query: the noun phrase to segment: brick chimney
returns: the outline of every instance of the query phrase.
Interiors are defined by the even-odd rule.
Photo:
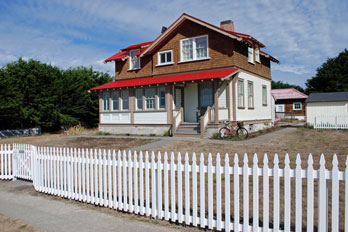
[[[232,20],[224,20],[226,21],[221,21],[220,23],[220,27],[225,30],[230,31],[232,31],[233,33],[234,29],[234,25]]]

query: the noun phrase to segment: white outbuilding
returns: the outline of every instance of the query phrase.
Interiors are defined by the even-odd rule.
[[[306,104],[306,114],[307,124],[316,126],[317,125],[324,125],[320,128],[346,128],[348,125],[348,92],[330,92],[328,93],[311,93],[305,102]]]

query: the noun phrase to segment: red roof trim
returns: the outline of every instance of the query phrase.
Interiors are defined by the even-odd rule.
[[[209,79],[222,78],[227,76],[238,70],[238,68],[230,68],[232,69],[227,69],[211,71],[199,72],[182,74],[172,75],[157,77],[151,77],[135,79],[120,80],[108,83],[95,87],[89,90],[96,90],[109,89],[127,87],[140,86],[169,83],[178,82]]]
[[[149,42],[140,43],[140,44],[131,45],[123,49],[121,49],[121,51],[132,50],[130,49],[140,48],[150,44],[154,42],[153,41],[149,41]]]

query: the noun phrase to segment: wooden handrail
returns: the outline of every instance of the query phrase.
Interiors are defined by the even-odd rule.
[[[212,107],[208,106],[206,111],[203,116],[200,117],[200,127],[201,137],[204,137],[205,129],[206,127],[209,123],[211,119],[211,108]],[[208,118],[207,123],[204,123],[204,120],[207,116]]]

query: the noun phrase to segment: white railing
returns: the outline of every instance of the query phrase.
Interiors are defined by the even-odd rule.
[[[348,115],[317,115],[319,116],[314,116],[314,125],[313,125],[315,129],[348,129]]]
[[[243,162],[240,162],[237,154],[233,156],[225,155],[223,165],[219,153],[214,159],[209,152],[207,163],[205,154],[200,154],[199,163],[195,153],[191,154],[185,153],[183,161],[181,154],[156,153],[89,149],[54,148],[23,146],[32,157],[33,185],[37,191],[128,212],[205,228],[230,231],[289,231],[293,229],[300,232],[304,227],[308,231],[330,231],[348,230],[348,157],[345,164],[345,171],[339,171],[337,156],[333,155],[332,170],[327,170],[324,155],[320,156],[320,168],[314,171],[312,155],[308,155],[307,169],[302,168],[300,155],[297,156],[295,168],[291,168],[289,156],[285,155],[284,168],[280,168],[278,156],[274,156],[272,169],[267,155],[263,156],[262,167],[259,167],[258,157],[255,153],[250,166],[247,154],[243,155]],[[229,157],[234,157],[231,165]]]
[[[4,144],[6,145],[1,144],[0,149],[0,179],[5,179],[3,180],[9,179],[13,179],[13,151],[10,145]]]

